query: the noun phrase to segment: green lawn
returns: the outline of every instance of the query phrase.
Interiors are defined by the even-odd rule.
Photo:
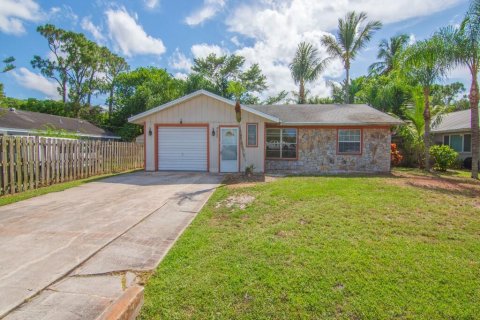
[[[395,176],[373,177],[291,177],[243,188],[222,187],[217,190],[203,210],[174,246],[146,285],[142,319],[479,319],[480,313],[480,185],[452,174],[438,180],[417,171],[401,170]],[[243,210],[225,205],[228,197],[241,198],[247,195],[256,199]]]

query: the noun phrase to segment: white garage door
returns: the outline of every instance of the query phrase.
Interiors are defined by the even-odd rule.
[[[207,128],[203,127],[158,127],[158,166],[159,170],[174,170],[197,171],[207,171]]]

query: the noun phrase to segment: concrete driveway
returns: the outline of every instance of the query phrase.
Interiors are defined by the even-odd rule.
[[[21,319],[96,319],[135,279],[139,272],[153,270],[179,235],[188,225],[221,181],[221,177],[202,173],[146,173],[142,172],[116,176],[56,193],[52,193],[9,205],[0,208],[0,318]]]

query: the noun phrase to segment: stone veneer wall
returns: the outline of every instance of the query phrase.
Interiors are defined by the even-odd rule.
[[[337,155],[337,129],[333,128],[323,129],[306,129],[300,128],[298,131],[298,160],[266,160],[266,171],[274,173],[331,173],[354,172],[386,172],[390,171],[390,151],[391,135],[389,128],[365,128],[361,131],[363,136],[362,155]]]

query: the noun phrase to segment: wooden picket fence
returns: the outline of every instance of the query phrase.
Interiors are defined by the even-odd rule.
[[[89,177],[97,175],[113,173],[143,168],[144,164],[144,150],[143,144],[123,142],[63,139],[39,137],[24,137],[2,136],[0,140],[0,195],[13,194],[50,185]]]

